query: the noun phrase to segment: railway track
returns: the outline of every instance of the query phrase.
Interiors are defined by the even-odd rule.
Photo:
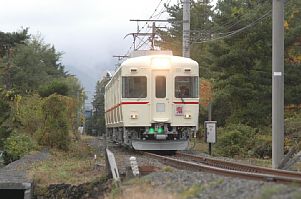
[[[163,162],[168,165],[181,169],[196,171],[208,172],[231,177],[237,177],[246,179],[257,180],[280,183],[290,183],[301,184],[301,173],[293,172],[289,171],[279,170],[255,166],[232,162],[220,160],[199,156],[182,153],[178,153],[173,157],[163,156],[151,153],[145,152],[144,151],[144,155],[157,159]]]

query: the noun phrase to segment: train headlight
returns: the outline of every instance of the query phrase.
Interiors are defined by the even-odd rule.
[[[163,128],[159,127],[161,128],[158,128],[158,132],[157,130],[158,134],[160,134],[164,132]]]
[[[155,131],[154,128],[150,127],[152,128],[149,128],[149,132],[147,133],[151,134],[154,134]]]
[[[170,60],[168,58],[160,57],[155,57],[153,58],[152,58],[151,62],[151,66],[152,68],[161,69],[169,69],[170,67]]]
[[[184,117],[186,119],[191,119],[191,114],[185,114]]]
[[[131,119],[138,119],[138,114],[134,113],[133,112],[130,116]]]

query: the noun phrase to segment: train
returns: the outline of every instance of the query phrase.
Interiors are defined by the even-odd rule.
[[[195,137],[198,127],[199,103],[199,66],[197,62],[191,59],[178,56],[173,56],[171,51],[135,51],[117,69],[105,87],[105,112],[106,134],[107,138],[111,140],[128,146],[136,150],[150,151],[171,151],[186,150],[189,146],[190,138]]]

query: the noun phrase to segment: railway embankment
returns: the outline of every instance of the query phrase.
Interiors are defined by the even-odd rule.
[[[33,193],[33,180],[31,177],[27,176],[27,172],[33,164],[44,160],[48,158],[49,154],[47,150],[41,150],[43,151],[33,153],[25,156],[21,159],[11,163],[0,169],[0,190],[1,196],[5,196],[7,198],[21,198],[30,199]]]
[[[148,164],[151,166],[155,166],[160,170],[157,170],[148,175],[132,179],[125,179],[122,183],[120,188],[114,188],[107,198],[141,198],[150,199],[154,198],[158,199],[163,198],[182,198],[186,199],[193,198],[248,198],[252,199],[257,198],[300,198],[301,186],[294,183],[284,184],[280,184],[273,182],[266,182],[258,180],[249,180],[236,177],[232,177],[205,172],[195,172],[188,169],[177,169],[164,163],[150,157],[147,158],[140,154],[136,154],[129,151],[122,151],[117,147],[110,147],[115,153],[118,167],[127,164],[129,156],[134,155],[137,159],[139,166],[145,166]],[[228,158],[216,157],[217,159],[237,162],[237,160]],[[175,156],[168,156],[173,158]],[[242,160],[242,162],[247,162]]]
[[[83,136],[80,141],[74,142],[73,146],[66,152],[55,150],[51,151],[48,159],[38,163],[32,166],[28,173],[29,176],[32,176],[34,183],[34,198],[103,198],[105,193],[110,187],[111,181],[107,179],[104,156],[99,146],[101,145],[99,140],[95,137]]]
[[[114,153],[120,175],[122,178],[121,187],[112,186],[112,181],[106,178],[106,166],[103,152],[105,147],[104,140],[91,137],[83,137],[81,141],[76,143],[68,152],[64,152],[55,150],[36,152],[26,156],[21,159],[10,164],[0,170],[1,178],[2,182],[10,180],[10,182],[17,181],[24,185],[23,190],[31,188],[31,195],[35,198],[123,198],[141,198],[148,199],[173,198],[177,199],[204,198],[294,198],[298,198],[301,191],[300,185],[294,184],[277,184],[277,183],[243,179],[239,178],[213,174],[206,172],[197,172],[187,169],[178,169],[167,164],[163,161],[146,156],[144,154],[127,149],[113,143],[108,143],[110,150]],[[130,157],[134,155],[141,170],[145,174],[135,179],[131,174],[130,165]],[[225,159],[229,161],[237,162],[237,160],[226,158],[216,157],[216,159]],[[202,155],[197,152],[191,152],[196,155]],[[173,158],[176,156],[167,156]]]
[[[16,199],[21,198],[35,198],[37,199],[44,198],[104,198],[104,195],[111,186],[111,181],[107,179],[103,154],[99,149],[100,144],[98,139],[94,137],[83,136],[81,140],[74,143],[67,152],[53,149],[38,151],[40,152],[34,152],[21,158],[21,159],[11,163],[0,170],[0,186],[1,198],[12,198]]]

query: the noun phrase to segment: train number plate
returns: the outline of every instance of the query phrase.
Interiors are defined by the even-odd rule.
[[[177,105],[175,108],[175,115],[178,116],[182,116],[184,114],[183,111],[183,106],[181,105]]]

